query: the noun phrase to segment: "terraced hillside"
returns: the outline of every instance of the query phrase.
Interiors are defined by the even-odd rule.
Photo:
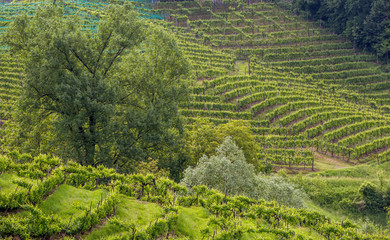
[[[181,103],[181,113],[189,131],[203,119],[217,125],[232,122],[244,123],[249,127],[261,148],[257,155],[259,161],[273,164],[276,171],[280,167],[301,170],[321,170],[320,161],[327,159],[343,167],[358,163],[372,161],[371,165],[362,165],[352,169],[339,169],[314,173],[292,179],[305,189],[313,202],[324,208],[346,208],[358,212],[364,199],[358,190],[367,179],[381,187],[378,192],[388,196],[381,184],[387,180],[380,179],[379,172],[389,168],[390,152],[390,144],[388,74],[383,72],[375,56],[355,51],[352,44],[313,23],[292,14],[269,2],[215,1],[182,1],[178,2],[156,2],[154,10],[141,3],[135,4],[142,17],[156,19],[167,15],[167,21],[155,21],[176,35],[180,46],[192,63],[191,101]],[[362,234],[362,228],[348,221],[338,222],[313,210],[288,208],[277,203],[237,196],[231,197],[201,186],[190,190],[168,179],[150,175],[127,175],[102,167],[83,167],[71,161],[64,163],[59,159],[41,155],[32,159],[31,155],[12,152],[0,156],[0,238],[47,239],[278,239],[387,239],[387,235]],[[23,88],[23,66],[16,57],[9,55],[4,45],[0,57],[1,121],[12,119],[13,107]],[[93,32],[98,28],[99,20],[108,4],[80,1],[64,1],[66,15],[79,14],[84,21],[84,30]],[[22,3],[1,6],[0,11],[3,32],[19,12],[34,13],[39,5],[52,3]],[[387,215],[383,210],[380,217],[383,221]]]
[[[195,0],[177,4],[173,3],[160,3],[159,6],[174,14],[175,25],[183,30],[195,30],[195,34],[202,35],[204,42],[217,48],[222,49],[226,52],[233,53],[240,58],[247,58],[263,66],[274,69],[279,72],[305,74],[305,77],[310,78],[310,82],[322,82],[326,84],[334,84],[338,87],[368,92],[385,90],[389,88],[389,74],[382,72],[375,56],[354,50],[353,44],[321,27],[317,23],[309,22],[282,9],[271,3],[259,2],[238,1],[232,4],[207,1],[201,4]]]
[[[314,151],[319,151],[330,156],[353,162],[363,162],[375,159],[379,163],[389,160],[388,103],[389,94],[385,91],[390,83],[388,73],[384,73],[373,55],[355,51],[351,43],[312,22],[306,21],[300,17],[293,15],[271,3],[261,2],[214,2],[183,1],[179,2],[159,2],[156,7],[170,14],[171,28],[178,34],[182,47],[194,64],[196,84],[193,85],[193,101],[183,105],[182,114],[190,125],[200,118],[204,118],[218,124],[241,119],[248,123],[263,149],[258,158],[275,164],[304,167],[314,164]],[[206,48],[220,59],[199,57],[198,53]],[[204,69],[208,67],[208,74],[204,74]],[[221,77],[224,71],[228,73]]]
[[[388,123],[389,97],[387,92],[372,92],[367,90],[382,90],[387,83],[388,74],[382,72],[373,55],[356,52],[350,43],[320,27],[297,16],[290,14],[271,3],[261,2],[253,3],[235,2],[221,3],[189,1],[180,2],[157,2],[155,11],[138,4],[137,8],[145,18],[153,18],[157,12],[162,16],[168,15],[169,22],[158,22],[177,34],[180,46],[192,63],[194,83],[192,87],[192,101],[182,104],[182,113],[190,127],[198,118],[205,118],[216,124],[237,120],[243,120],[249,124],[263,150],[259,154],[259,160],[285,166],[295,166],[299,168],[314,167],[314,151],[320,151],[332,157],[337,157],[346,161],[361,162],[374,159],[380,162],[389,160],[390,156],[388,149],[390,138],[388,127],[383,127]],[[4,48],[1,63],[2,79],[1,83],[2,119],[8,119],[12,113],[12,107],[23,84],[23,76],[22,67],[17,58],[10,56]],[[66,14],[78,14],[84,19],[85,31],[95,31],[100,17],[107,4],[82,1],[64,2]],[[4,31],[17,13],[21,12],[34,13],[39,3],[17,3],[3,5],[0,12]]]
[[[357,239],[389,239],[385,236],[372,234],[368,235],[360,233],[357,226],[348,221],[340,223],[312,210],[290,208],[262,200],[256,200],[241,196],[227,197],[217,191],[208,189],[204,186],[194,187],[190,193],[186,188],[166,178],[159,178],[153,175],[125,175],[116,173],[113,169],[84,167],[72,162],[62,166],[60,159],[41,155],[33,159],[28,155],[13,155],[12,159],[4,155],[0,156],[0,213],[4,216],[0,217],[0,237],[9,239],[15,237],[27,239],[181,239],[334,239],[343,237]]]
[[[339,90],[341,86],[362,91],[369,86],[367,82],[344,78],[344,75],[359,73],[359,78],[366,78],[368,71],[376,72],[380,71],[374,56],[354,51],[351,44],[319,27],[296,16],[289,14],[271,3],[254,3],[250,4],[236,3],[212,4],[208,2],[186,1],[182,2],[157,2],[155,12],[170,13],[169,19],[172,23],[160,23],[177,33],[181,47],[193,64],[193,77],[197,80],[193,87],[193,101],[183,104],[181,113],[190,124],[200,117],[206,118],[217,124],[235,120],[244,120],[249,123],[263,149],[258,159],[280,165],[313,166],[314,162],[313,150],[321,151],[333,157],[339,157],[347,161],[354,160],[362,161],[378,157],[379,161],[389,160],[388,145],[388,130],[381,127],[389,121],[387,116],[389,95],[385,93],[360,94],[352,90]],[[8,55],[4,49],[1,63],[2,79],[2,119],[8,119],[12,112],[12,106],[19,93],[23,83],[22,67],[16,58]],[[107,4],[77,1],[64,3],[67,14],[78,13],[85,21],[85,30],[96,31],[99,17]],[[39,3],[20,3],[4,5],[1,17],[5,29],[19,11],[33,14]],[[139,10],[147,17],[146,9],[138,6]],[[383,80],[387,85],[386,74],[379,73]]]

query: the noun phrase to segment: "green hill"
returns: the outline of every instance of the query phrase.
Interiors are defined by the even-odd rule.
[[[216,124],[225,123],[234,120],[244,120],[249,123],[260,144],[266,148],[259,156],[269,158],[271,162],[283,165],[311,165],[314,157],[312,153],[314,149],[333,157],[355,162],[364,162],[375,159],[383,162],[389,160],[388,145],[388,129],[383,127],[383,123],[388,123],[388,95],[386,91],[389,77],[376,62],[375,56],[355,51],[349,42],[312,22],[308,22],[283,10],[271,3],[254,3],[250,4],[236,3],[214,4],[207,2],[201,4],[195,1],[161,2],[155,5],[156,10],[150,9],[152,13],[164,13],[171,22],[159,22],[176,33],[182,49],[192,62],[194,82],[192,87],[193,99],[187,103],[183,103],[181,112],[190,126],[197,118],[205,118]],[[13,102],[21,92],[23,73],[17,59],[8,55],[5,49],[2,62],[3,81],[2,86],[2,119],[11,118]],[[76,12],[84,17],[86,30],[96,29],[99,14],[104,8],[104,3],[89,3],[83,2],[69,3],[65,2],[66,10]],[[33,12],[37,4],[18,3],[3,6],[3,14],[4,24],[8,25],[14,15],[10,14],[19,11]],[[287,148],[295,151],[282,150]]]
[[[41,155],[25,164],[26,154],[17,158],[1,157],[0,208],[2,215],[0,219],[0,236],[7,239],[18,236],[24,239],[36,238],[67,239],[187,239],[202,239],[206,238],[221,239],[330,239],[341,238],[366,239],[388,239],[380,235],[366,235],[359,233],[357,226],[348,221],[337,222],[313,210],[288,208],[273,202],[258,201],[243,196],[227,197],[217,191],[208,189],[204,186],[194,187],[190,192],[184,187],[166,178],[159,178],[152,175],[130,175],[118,174],[114,170],[101,167],[96,168],[84,167],[72,162],[62,165],[60,159]]]
[[[364,210],[368,202],[362,194],[361,187],[368,182],[373,184],[373,192],[387,200],[388,164],[390,157],[390,74],[375,55],[354,49],[352,43],[316,22],[311,22],[271,2],[259,1],[183,1],[133,2],[134,7],[146,21],[163,27],[175,36],[182,51],[190,61],[192,70],[188,80],[191,94],[189,99],[180,103],[180,112],[189,135],[205,122],[217,127],[230,122],[248,126],[260,149],[254,155],[262,166],[271,165],[274,172],[284,169],[289,173],[304,173],[290,178],[305,190],[310,198],[308,209],[287,208],[275,202],[258,201],[244,197],[226,197],[213,190],[198,188],[189,191],[171,180],[148,175],[126,175],[117,173],[112,169],[87,167],[45,156],[30,159],[28,155],[10,158],[3,156],[0,165],[0,236],[11,239],[17,236],[22,238],[133,239],[388,239],[387,235],[363,234],[362,225],[368,221],[357,219],[366,217],[378,224],[386,227],[386,213]],[[24,79],[23,64],[16,56],[10,56],[7,46],[2,46],[0,54],[0,126],[15,119],[14,107],[23,90]],[[67,15],[76,15],[81,18],[83,31],[95,32],[110,1],[57,1]],[[53,2],[21,2],[0,5],[0,32],[4,32],[17,15],[24,13],[33,16],[39,7]],[[3,137],[2,149],[7,150],[8,139]],[[122,1],[112,1],[118,4],[129,3]],[[345,216],[355,219],[352,224]],[[8,129],[3,127],[2,134]]]
[[[182,113],[191,125],[198,118],[206,118],[217,124],[224,123],[237,119],[243,119],[249,123],[260,144],[266,148],[259,156],[279,165],[311,165],[314,149],[330,156],[353,162],[364,162],[376,159],[380,162],[387,161],[388,135],[383,127],[388,121],[387,92],[380,92],[387,89],[389,75],[381,70],[373,55],[356,51],[352,47],[351,43],[312,22],[308,22],[283,10],[271,3],[241,3],[221,4],[190,2],[163,2],[158,4],[158,8],[171,13],[171,25],[178,35],[184,50],[193,62],[196,82],[193,86],[193,101],[183,105]],[[194,52],[204,52],[202,44],[216,51],[223,56],[219,62],[205,55],[201,58],[194,56]],[[231,64],[220,61],[225,58],[236,59],[236,72],[231,68]],[[221,75],[230,68],[228,76]],[[221,69],[219,65],[226,65],[226,70]],[[206,77],[203,69],[209,72]]]

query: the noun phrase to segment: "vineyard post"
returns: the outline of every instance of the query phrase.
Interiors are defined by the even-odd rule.
[[[73,212],[72,214],[69,221],[65,231],[65,233],[69,230],[70,224],[74,214]]]
[[[251,61],[249,56],[248,63],[248,72],[249,76],[251,73],[250,65]]]
[[[312,171],[314,171],[314,155],[312,158]]]

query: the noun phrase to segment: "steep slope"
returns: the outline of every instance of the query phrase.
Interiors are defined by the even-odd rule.
[[[249,123],[260,144],[265,148],[258,159],[284,166],[304,168],[308,165],[313,165],[313,151],[318,151],[333,157],[337,157],[346,161],[363,162],[375,159],[379,163],[388,160],[389,132],[385,126],[388,122],[388,107],[386,101],[387,93],[363,94],[355,91],[366,92],[370,90],[387,89],[388,74],[381,72],[374,56],[355,51],[350,43],[311,22],[306,21],[283,10],[271,3],[261,2],[215,2],[183,1],[179,2],[159,2],[156,7],[170,14],[171,28],[177,33],[187,55],[194,61],[196,82],[193,86],[193,101],[183,105],[182,113],[190,125],[201,117],[218,124],[241,119]],[[240,65],[243,75],[233,71],[222,77],[217,73],[206,76],[198,74],[198,65],[209,66],[209,70],[214,69],[211,59],[197,58],[193,53],[200,44],[219,52],[220,59],[241,59]],[[226,63],[227,69],[231,64]]]
[[[23,239],[61,238],[76,239],[199,239],[207,238],[222,239],[332,239],[344,237],[358,239],[389,239],[385,236],[360,234],[357,226],[348,221],[339,223],[317,212],[307,209],[297,209],[285,207],[273,202],[251,199],[243,196],[227,197],[215,190],[210,190],[203,186],[195,187],[188,193],[186,188],[170,180],[149,175],[125,175],[116,173],[113,169],[84,167],[72,162],[62,166],[59,159],[46,156],[39,156],[28,163],[19,163],[26,159],[26,155],[11,158],[0,156],[1,176],[8,175],[20,179],[8,182],[8,185],[18,185],[13,191],[0,192],[0,237],[5,238],[19,237]]]
[[[389,160],[389,129],[383,127],[388,121],[387,93],[360,94],[351,90],[344,90],[348,83],[349,89],[367,90],[368,82],[348,78],[349,74],[359,78],[377,76],[379,69],[373,56],[354,51],[349,43],[312,23],[290,14],[271,3],[215,2],[182,1],[155,3],[155,10],[139,5],[138,10],[146,17],[171,14],[167,18],[170,22],[158,22],[177,34],[180,45],[192,63],[194,83],[192,87],[193,101],[182,104],[182,114],[190,124],[200,117],[208,119],[217,124],[238,120],[243,120],[249,123],[260,144],[265,148],[259,155],[260,160],[284,166],[303,168],[310,165],[314,168],[314,150],[345,160],[363,162],[375,159],[381,162]],[[14,101],[21,92],[23,73],[17,59],[8,55],[5,50],[1,66],[3,73],[2,88],[2,119],[10,118]],[[64,2],[65,9],[68,14],[77,13],[85,19],[84,30],[95,31],[98,23],[99,15],[104,13],[105,3],[91,3],[83,1]],[[5,28],[14,17],[18,11],[33,14],[39,3],[5,4],[2,8],[3,24]],[[379,79],[380,84],[388,82],[384,73],[380,73],[384,78]]]

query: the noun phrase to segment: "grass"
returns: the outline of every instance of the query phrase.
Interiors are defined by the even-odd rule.
[[[323,214],[335,220],[342,221],[348,218],[359,225],[365,224],[369,221],[381,226],[387,226],[386,215],[384,212],[376,213],[371,213],[364,210],[359,210],[357,205],[362,200],[359,191],[361,185],[366,181],[372,182],[380,187],[380,183],[384,189],[390,184],[390,163],[384,163],[379,166],[376,162],[372,162],[356,166],[352,166],[341,168],[328,169],[323,171],[308,174],[308,175],[295,178],[302,188],[303,187],[314,202],[308,203],[308,207],[318,211]]]
[[[346,163],[348,162],[341,160],[343,159],[332,158],[323,154],[316,152],[314,152],[314,156],[315,160],[314,164],[314,168],[318,170],[319,171],[323,171],[328,170],[345,168],[353,166],[353,164],[351,163]]]
[[[82,209],[89,209],[92,203],[92,208],[96,208],[99,201],[107,195],[107,191],[101,190],[91,191],[83,189],[79,189],[72,186],[66,185],[61,185],[57,190],[38,206],[46,214],[56,214],[61,217],[62,221],[69,222],[71,216],[73,215],[73,218],[81,215],[85,211]]]
[[[388,176],[390,175],[390,161],[383,164],[379,165],[373,162],[370,163],[364,164],[356,166],[344,168],[333,169],[329,169],[320,172],[309,174],[309,176],[332,177],[339,177],[352,178],[368,180],[368,179],[373,180],[378,180],[378,176],[383,176],[385,180],[389,180]]]
[[[12,182],[14,180],[22,180],[30,183],[33,184],[36,182],[30,179],[17,176],[12,174],[4,173],[0,175],[0,191],[3,193],[7,193],[14,192],[16,189],[17,185]],[[19,186],[18,191],[24,188],[20,187]]]
[[[211,214],[205,209],[200,207],[194,207],[190,208],[181,208],[179,209],[178,220],[178,231],[179,233],[189,237],[191,239],[202,239],[202,237],[200,231],[201,230],[207,226],[208,218],[209,218]]]
[[[148,227],[150,223],[163,214],[163,210],[158,204],[139,201],[129,197],[121,195],[119,199],[118,208],[115,217],[123,221],[132,222],[137,226],[137,229],[144,228]],[[113,224],[106,222],[103,226],[99,227],[93,231],[89,234],[85,236],[85,239],[93,240],[96,239],[105,239],[110,236],[116,236],[124,232],[117,226]]]
[[[235,75],[247,75],[248,73],[248,62],[244,61],[242,61],[238,60],[237,62],[236,60],[235,67]]]

